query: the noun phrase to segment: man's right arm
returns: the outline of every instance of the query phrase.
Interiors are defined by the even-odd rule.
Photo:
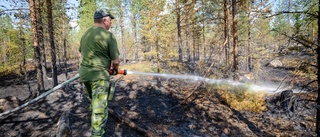
[[[111,61],[111,67],[114,69],[118,69],[120,64],[120,58],[119,57],[117,58],[116,59]]]
[[[117,46],[117,42],[113,34],[111,32],[111,37],[108,41],[108,49],[111,60],[111,68],[114,69],[118,69],[120,64],[120,60],[119,56],[120,54]]]

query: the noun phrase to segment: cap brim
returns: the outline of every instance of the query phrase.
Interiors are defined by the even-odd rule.
[[[112,19],[116,18],[112,15],[110,14],[109,14],[105,15],[108,16]]]

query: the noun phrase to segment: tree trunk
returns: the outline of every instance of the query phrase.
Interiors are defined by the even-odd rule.
[[[201,59],[200,58],[200,47],[201,43],[200,39],[201,35],[200,37],[201,34],[199,32],[198,27],[196,33],[197,31],[196,35],[197,33],[196,41],[197,39],[197,60]]]
[[[183,57],[182,50],[182,46],[181,31],[181,21],[180,17],[181,19],[180,10],[180,5],[179,0],[176,0],[176,8],[177,20],[176,24],[177,23],[178,39],[178,47],[179,61],[182,62],[182,55]]]
[[[191,54],[190,47],[191,49],[189,42],[189,37],[188,26],[186,26],[185,34],[186,36],[185,41],[186,41],[187,55],[187,59],[189,63],[191,60]]]
[[[120,19],[119,19],[121,31],[121,42],[122,48],[123,62],[124,60],[125,64],[127,59],[126,54],[127,56],[126,49],[125,41],[124,36],[125,38],[124,33],[124,26],[123,13],[124,13],[122,5],[122,0],[119,1],[120,7],[119,5],[120,9]]]
[[[63,46],[63,59],[65,72],[66,79],[68,77],[67,62],[68,62],[67,51],[67,40],[64,35]]]
[[[196,3],[196,0],[192,0],[191,9],[192,10],[191,15],[192,31],[192,36],[191,34],[192,38],[192,57],[193,55],[192,59],[194,63],[196,60],[196,50],[197,52],[196,47],[196,30],[195,32],[196,26],[195,28],[196,20],[195,22],[196,16],[195,18],[196,12],[194,8]]]
[[[192,49],[193,60],[195,63],[196,59],[196,47],[195,42],[196,44],[195,37],[196,37],[195,34],[195,21],[192,21],[192,31],[193,29],[192,34],[192,44],[193,48]]]
[[[25,69],[26,70],[25,66],[26,64],[26,47],[24,36],[23,38],[24,33],[21,28],[23,26],[19,26],[19,35],[18,35],[20,42],[21,40],[21,45],[19,46],[21,46],[20,50],[22,54],[22,62],[20,64],[20,73],[23,75],[27,74],[26,73]]]
[[[161,68],[160,61],[160,49],[159,45],[160,47],[159,42],[159,36],[160,35],[156,34],[156,51],[157,65],[157,73],[160,73]],[[157,86],[160,87],[161,87],[161,80],[158,76],[157,81]]]
[[[36,15],[37,24],[36,28],[37,26],[37,31],[38,43],[40,50],[40,60],[42,65],[41,66],[43,73],[43,79],[46,79],[47,74],[46,69],[46,56],[44,44],[44,35],[42,18],[43,18],[42,14],[42,10],[40,5],[43,5],[43,1],[41,0],[35,0],[35,5],[37,14]]]
[[[134,40],[135,53],[133,54],[135,54],[134,57],[136,61],[139,59],[139,48],[138,44],[137,29],[137,25],[136,18],[137,20],[136,15],[133,15],[133,21],[132,19],[133,26]]]
[[[233,67],[234,71],[234,75],[233,79],[236,81],[240,80],[239,79],[238,68],[238,42],[237,25],[238,21],[237,8],[237,2],[236,0],[232,0],[232,7],[233,23],[233,42],[234,46],[233,47],[234,61],[234,65]]]
[[[37,25],[37,21],[36,12],[35,14],[36,9],[34,0],[29,0],[30,12],[31,25],[32,29],[33,37],[34,57],[34,62],[36,67],[37,73],[37,87],[38,91],[44,90],[44,86],[43,75],[41,62],[40,57],[40,49],[38,43]]]
[[[66,22],[64,21],[68,19],[67,18],[65,15],[64,18],[63,22],[62,26],[63,24],[62,29],[63,27],[62,32],[62,36],[59,38],[63,41],[61,42],[62,44],[62,53],[60,51],[58,55],[61,55],[62,54],[62,57],[60,59],[62,58],[63,64],[64,65],[59,64],[61,65],[59,66],[63,66],[63,70],[66,78],[68,78],[68,68],[67,63],[68,65],[67,49],[67,36],[65,32],[69,31],[68,30],[67,27],[68,29],[68,21]],[[56,47],[59,48],[59,46]],[[60,67],[61,70],[62,67]],[[79,55],[78,57],[80,57]]]
[[[5,36],[4,38],[3,36],[3,41],[2,50],[2,54],[3,58],[2,56],[2,61],[3,63],[7,62],[6,48]]]
[[[58,85],[57,73],[56,58],[56,52],[54,40],[54,31],[53,26],[52,11],[52,7],[51,0],[46,0],[47,12],[48,24],[48,28],[50,37],[51,53],[51,64],[52,74],[53,82],[53,86],[54,88],[57,84]]]
[[[252,61],[251,46],[251,8],[250,1],[247,3],[249,3],[248,10],[248,38],[247,53],[248,51],[247,56],[247,61],[248,71],[251,72],[252,70]]]
[[[317,101],[317,105],[316,109],[317,107],[316,123],[316,128],[317,136],[320,136],[320,84],[319,80],[320,76],[320,71],[319,66],[320,66],[319,64],[320,58],[319,54],[320,56],[320,40],[319,35],[317,38],[317,45],[318,43],[317,47],[316,52],[317,50],[317,69],[318,67],[317,74],[317,86],[318,84],[317,89],[318,94]],[[320,11],[319,9],[318,12],[318,35],[320,34]],[[320,9],[320,5],[317,6],[319,6],[318,8]]]
[[[160,73],[161,66],[160,65],[160,53],[159,42],[159,38],[157,34],[157,36],[156,40],[157,38],[156,43],[156,51],[157,65],[157,73]]]
[[[203,59],[206,59],[206,49],[207,51],[206,46],[205,31],[205,22],[206,24],[205,20],[206,22],[205,18],[205,14],[202,14],[202,21],[203,19],[202,26],[202,39],[203,53]],[[205,7],[206,1],[207,0],[202,0],[203,8],[202,9],[203,11],[201,12],[205,13],[206,11],[205,12],[206,5]]]
[[[224,0],[223,5],[224,3],[224,25],[225,23],[224,28],[224,42],[225,54],[225,58],[226,68],[228,68],[229,60],[229,41],[230,37],[229,33],[230,29],[229,20],[229,7],[228,0]],[[228,69],[226,69],[225,72],[225,74],[227,74]],[[224,76],[229,76],[227,75]]]

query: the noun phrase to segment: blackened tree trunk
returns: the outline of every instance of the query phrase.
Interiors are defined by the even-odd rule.
[[[189,28],[187,24],[185,31],[185,38],[186,36],[185,40],[186,38],[185,42],[187,42],[185,44],[187,48],[187,54],[186,52],[187,55],[187,59],[189,63],[191,60],[191,53],[190,49],[191,49],[189,42],[189,32],[188,28]]]
[[[180,17],[181,19],[180,10],[180,4],[179,0],[176,0],[176,8],[177,20],[176,25],[177,23],[178,38],[178,47],[179,61],[182,62],[182,55],[183,57],[182,52],[182,45],[181,30],[181,21]]]
[[[64,66],[65,72],[65,76],[68,77],[68,73],[67,64],[68,60],[67,53],[67,40],[65,36],[64,35],[63,44],[63,56]]]
[[[189,8],[193,11],[191,11],[191,15],[190,19],[191,17],[192,27],[191,25],[192,31],[191,30],[192,34],[191,37],[192,41],[192,57],[193,55],[192,59],[194,63],[196,60],[196,55],[197,57],[196,52],[197,52],[196,43],[196,35],[197,37],[196,32],[196,15],[195,17],[196,13],[195,8],[194,8],[196,4],[196,0],[192,0],[191,4],[191,8]]]
[[[192,21],[192,31],[193,29],[192,34],[192,47],[193,45],[192,51],[193,59],[194,63],[196,60],[196,43],[195,45],[196,41],[196,40],[195,36],[196,38],[195,31],[196,33],[195,28],[195,21]]]
[[[53,83],[53,87],[57,86],[58,84],[57,74],[56,57],[56,50],[54,40],[54,31],[53,26],[52,11],[52,7],[51,0],[46,0],[47,11],[48,25],[48,29],[50,37],[51,53],[51,65],[52,73]]]
[[[239,79],[238,70],[238,38],[237,27],[238,23],[237,6],[237,2],[236,0],[232,0],[232,11],[233,25],[232,23],[233,29],[232,27],[233,31],[233,42],[234,46],[233,47],[234,61],[234,65],[233,67],[234,71],[234,75],[233,79],[236,81],[240,80]]]
[[[40,49],[38,43],[37,26],[37,17],[35,11],[36,11],[35,2],[34,0],[29,0],[30,14],[31,23],[33,38],[34,56],[34,62],[36,67],[37,75],[37,87],[38,91],[44,90],[44,86],[43,75],[41,62],[40,57]]]
[[[36,25],[38,41],[38,45],[40,49],[40,60],[42,65],[41,66],[43,73],[43,79],[45,79],[47,75],[46,68],[46,56],[44,44],[44,39],[43,26],[42,17],[43,19],[41,5],[43,5],[43,1],[41,0],[34,0],[35,2],[36,13],[37,13],[36,15],[37,25]]]
[[[225,58],[226,66],[228,69],[229,60],[229,41],[230,37],[229,32],[230,31],[229,18],[230,14],[228,13],[230,12],[229,9],[229,5],[228,0],[224,0],[223,5],[224,3],[224,42],[225,54]],[[227,73],[228,70],[227,68],[225,73]]]
[[[206,23],[205,14],[202,14],[202,39],[203,53],[203,59],[206,59],[206,51],[207,53],[206,44],[205,33],[205,29]],[[202,8],[203,6],[202,11],[204,13],[206,13],[205,9],[206,11],[206,0],[203,0],[201,1],[203,5]]]

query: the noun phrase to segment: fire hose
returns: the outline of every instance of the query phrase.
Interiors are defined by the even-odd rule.
[[[76,80],[80,77],[79,74],[76,74],[75,76],[58,85],[42,94],[35,98],[27,102],[22,105],[11,110],[6,111],[0,114],[0,118],[2,118],[4,116],[17,111],[35,102],[36,102],[42,98],[50,94],[59,89],[72,82]],[[127,71],[125,70],[116,69],[112,69],[109,71],[110,75],[115,75],[119,74],[126,75],[127,73]]]

